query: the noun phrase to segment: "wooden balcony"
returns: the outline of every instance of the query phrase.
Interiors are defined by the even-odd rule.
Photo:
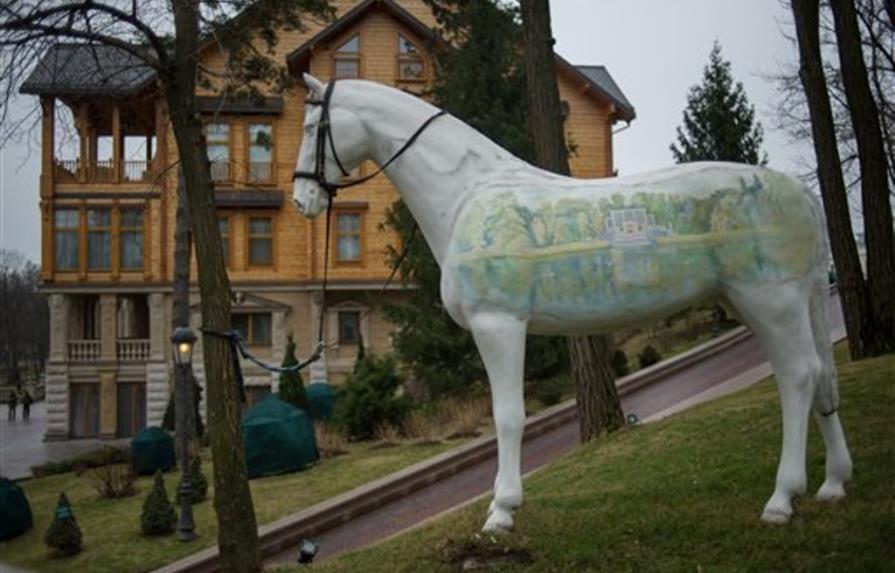
[[[77,159],[57,159],[55,163],[54,178],[57,183],[102,183],[106,184],[125,183],[152,183],[156,179],[152,167],[151,162],[143,160],[134,161],[134,160],[121,161],[118,170],[113,160],[104,160],[85,164]]]

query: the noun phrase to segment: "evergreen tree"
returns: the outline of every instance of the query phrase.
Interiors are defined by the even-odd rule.
[[[282,400],[294,406],[307,412],[309,408],[309,403],[303,381],[299,372],[295,371],[281,373],[280,378],[279,395]],[[284,367],[290,367],[299,363],[295,355],[296,347],[291,333],[287,338],[287,347],[282,365]]]
[[[200,437],[204,436],[205,429],[200,410],[200,406],[202,394],[202,388],[193,375],[193,401],[196,437]],[[175,431],[176,410],[175,393],[172,391],[169,395],[169,399],[164,413],[161,427],[165,430],[171,432]]]
[[[191,485],[191,503],[194,505],[203,501],[206,499],[209,485],[206,476],[202,473],[201,464],[201,458],[197,455],[191,459],[189,474]],[[181,500],[179,486],[176,493],[176,501],[179,506]]]
[[[144,502],[141,517],[141,528],[144,534],[153,536],[168,534],[174,531],[176,520],[176,513],[170,502],[165,488],[163,474],[159,469],[155,475],[153,486]]]
[[[677,128],[677,143],[670,144],[670,149],[677,163],[682,163],[707,160],[736,162],[763,165],[768,161],[767,154],[762,152],[763,130],[761,124],[755,121],[755,108],[749,102],[741,82],[734,82],[731,72],[731,64],[723,58],[721,45],[716,41],[710,54],[709,63],[704,70],[702,83],[690,88],[687,106],[683,113],[683,125]]]
[[[425,0],[438,20],[438,31],[451,45],[437,53],[436,75],[432,92],[434,103],[461,119],[513,153],[527,160],[532,160],[533,148],[528,122],[525,73],[519,51],[521,35],[517,8],[492,0]],[[443,307],[440,296],[440,270],[428,246],[416,230],[416,223],[401,201],[394,204],[387,215],[385,226],[397,232],[407,251],[399,272],[405,284],[412,283],[416,288],[408,291],[408,299],[401,304],[385,304],[385,313],[398,328],[393,342],[396,354],[433,396],[461,393],[485,378],[484,368],[470,333],[456,325]],[[548,377],[562,371],[566,367],[567,357],[562,339],[531,336],[527,343],[526,377]],[[394,265],[399,255],[394,249],[391,254]]]
[[[58,556],[70,556],[79,553],[82,547],[82,533],[72,512],[70,503],[65,493],[61,493],[55,510],[54,518],[44,535],[44,543]]]

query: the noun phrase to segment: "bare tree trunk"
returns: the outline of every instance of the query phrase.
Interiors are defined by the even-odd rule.
[[[172,3],[175,17],[175,63],[166,78],[166,96],[178,149],[196,245],[203,328],[217,331],[230,331],[230,292],[217,221],[208,160],[204,144],[200,117],[196,114],[195,97],[199,26],[199,0],[180,0]],[[240,421],[240,404],[227,341],[204,333],[203,339],[208,427],[214,465],[215,507],[219,529],[218,536],[222,570],[234,573],[258,573],[261,569],[256,519],[248,483]]]
[[[555,68],[555,60],[548,0],[522,0],[523,35],[525,44],[525,61],[532,127],[536,159],[540,167],[569,176],[568,152],[564,134],[560,100]],[[613,348],[611,339],[607,336],[569,337],[568,342],[572,376],[575,380],[581,440],[588,441],[604,432],[612,431],[624,425],[624,418],[610,364]]]
[[[867,354],[875,355],[895,350],[895,240],[893,236],[893,221],[889,195],[889,181],[878,107],[873,97],[862,50],[862,40],[853,0],[831,0],[843,83],[858,150],[861,176],[862,201],[867,251],[867,276],[866,280],[870,311],[875,319],[876,325],[872,340],[867,341]]]
[[[818,178],[823,199],[832,252],[837,272],[837,277],[851,355],[856,359],[864,357],[868,353],[867,340],[871,335],[873,326],[867,302],[866,288],[854,239],[840,157],[836,142],[836,136],[821,55],[819,25],[819,0],[791,0],[800,55],[800,68],[799,73],[808,104],[817,163]]]

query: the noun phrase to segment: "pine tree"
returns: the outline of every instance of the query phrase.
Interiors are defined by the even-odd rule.
[[[204,501],[207,497],[207,493],[209,485],[206,476],[202,473],[201,462],[201,458],[198,456],[191,458],[189,475],[190,479],[192,496],[191,504],[196,504]],[[176,500],[179,505],[181,500],[179,486],[176,493]]]
[[[519,52],[521,33],[517,8],[492,0],[425,0],[437,18],[439,34],[451,41],[451,47],[437,53],[436,75],[432,92],[434,103],[461,119],[516,155],[528,160],[533,158],[533,145],[528,123],[525,70]],[[397,356],[433,396],[461,393],[485,378],[484,368],[470,333],[456,325],[443,307],[440,296],[440,270],[429,248],[416,229],[416,223],[402,202],[396,202],[387,214],[385,227],[397,232],[403,245],[409,245],[399,273],[406,284],[414,284],[402,304],[386,304],[384,310],[389,319],[399,327],[395,332],[394,346]],[[563,339],[531,336],[527,343],[526,378],[548,377],[562,371],[568,365]],[[392,251],[393,262],[397,260],[398,252]]]
[[[670,149],[677,163],[700,161],[727,161],[763,165],[768,161],[767,154],[762,152],[763,130],[761,124],[755,121],[755,107],[749,103],[742,82],[734,83],[730,62],[724,59],[720,44],[716,41],[710,54],[709,63],[704,70],[702,83],[690,88],[687,106],[683,113],[683,125],[677,128],[677,143],[670,144]]]
[[[153,486],[144,502],[141,517],[141,528],[144,534],[153,536],[168,534],[174,531],[176,520],[176,513],[170,502],[166,491],[162,472],[158,470],[155,475]]]
[[[79,553],[82,548],[82,533],[72,512],[70,503],[65,493],[61,493],[55,510],[54,518],[44,535],[44,543],[58,556],[70,556]]]
[[[296,371],[281,373],[280,378],[279,394],[281,399],[290,404],[307,412],[309,407],[309,404],[305,388],[300,373]],[[296,346],[293,340],[292,333],[287,336],[287,347],[282,365],[284,367],[291,367],[299,363],[295,354]]]

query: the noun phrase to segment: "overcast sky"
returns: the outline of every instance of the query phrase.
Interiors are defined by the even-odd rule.
[[[773,130],[773,108],[776,96],[773,84],[764,78],[797,59],[795,49],[781,33],[788,28],[789,14],[779,0],[551,0],[556,50],[574,64],[605,64],[636,109],[637,116],[630,128],[615,135],[615,164],[622,176],[667,166],[673,162],[669,148],[685,107],[688,88],[700,81],[714,39],[718,39],[737,79],[741,81],[765,128],[765,146],[772,167],[794,173],[802,171],[798,158],[812,151],[807,145],[789,145],[784,135]],[[0,247],[18,250],[34,261],[39,261],[40,225],[38,205],[39,151],[24,144],[6,145],[0,152]],[[32,105],[32,98],[25,98],[18,106]]]

